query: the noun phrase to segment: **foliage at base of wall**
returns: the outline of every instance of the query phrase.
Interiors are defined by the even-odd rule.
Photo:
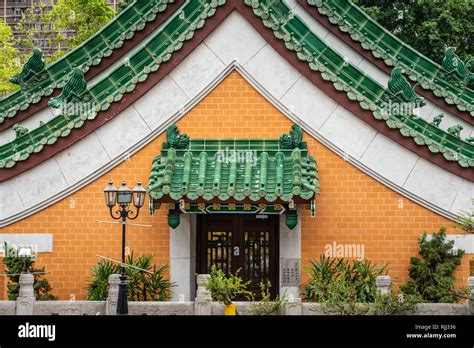
[[[4,247],[5,257],[2,259],[5,266],[5,272],[8,276],[7,291],[8,299],[13,301],[18,298],[20,289],[19,280],[21,273],[24,272],[32,273],[34,276],[34,291],[36,299],[40,301],[55,300],[58,298],[51,294],[52,288],[48,281],[44,276],[46,272],[45,267],[37,268],[34,266],[35,262],[33,258],[31,257],[18,256],[18,249],[14,246],[4,242]]]
[[[318,302],[322,305],[322,311],[326,314],[349,315],[392,315],[413,313],[421,299],[420,295],[407,295],[397,294],[383,295],[377,294],[376,283],[376,277],[387,273],[387,265],[378,266],[367,259],[363,261],[329,258],[322,254],[319,261],[311,260],[312,268],[308,269],[310,276],[310,281],[304,286],[305,296],[307,300]]]
[[[315,260],[310,261],[312,267],[307,270],[310,274],[310,281],[304,286],[305,298],[312,301],[321,302],[331,296],[331,287],[336,283],[342,286],[347,283],[351,285],[351,289],[355,292],[351,294],[356,302],[374,302],[376,295],[376,276],[387,274],[387,265],[378,266],[369,260],[357,261],[359,260],[350,261],[346,259],[341,259],[329,258],[322,254],[319,261]]]
[[[285,306],[291,306],[285,293],[283,297],[278,296],[272,301],[270,291],[271,284],[269,281],[266,286],[262,281],[260,287],[261,296],[261,300],[257,302],[251,304],[250,311],[252,315],[262,316],[273,315],[284,315]]]
[[[128,287],[128,299],[131,301],[164,301],[170,299],[171,295],[171,289],[174,285],[164,276],[167,268],[167,265],[159,266],[153,263],[153,255],[149,254],[145,254],[135,257],[133,252],[126,258],[126,271]],[[92,275],[88,282],[86,289],[87,291],[86,299],[94,301],[104,301],[107,297],[109,285],[108,281],[111,274],[118,274],[122,271],[120,265],[108,260],[100,260],[97,265],[93,266],[91,270]]]
[[[468,298],[468,288],[455,289],[455,278],[453,274],[455,270],[460,264],[465,251],[454,248],[454,241],[446,241],[446,227],[441,227],[438,233],[434,233],[429,239],[426,231],[421,237],[419,241],[420,248],[419,254],[422,258],[412,257],[410,261],[409,275],[411,279],[404,285],[400,287],[402,292],[409,295],[420,295],[425,303],[455,303],[462,299]]]

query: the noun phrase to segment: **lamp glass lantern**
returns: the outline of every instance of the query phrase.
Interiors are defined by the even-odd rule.
[[[116,205],[117,199],[117,194],[118,190],[117,188],[113,186],[113,182],[110,180],[108,185],[104,190],[104,194],[105,202],[108,208],[112,208]]]
[[[126,185],[125,181],[121,181],[121,187],[118,189],[117,194],[117,202],[120,206],[124,206],[129,205],[132,201],[132,192]]]
[[[133,202],[134,206],[138,209],[140,209],[144,205],[146,194],[147,193],[146,189],[142,187],[142,183],[139,181],[138,183],[137,181],[137,186],[132,190]]]

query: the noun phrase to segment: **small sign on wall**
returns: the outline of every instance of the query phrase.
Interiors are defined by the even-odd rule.
[[[28,245],[32,247],[35,252],[53,252],[53,234],[0,234],[0,252],[3,253],[4,243],[6,242],[11,245],[22,246]]]
[[[281,287],[300,287],[300,260],[295,258],[296,259],[282,259],[281,262],[280,271],[281,283]]]

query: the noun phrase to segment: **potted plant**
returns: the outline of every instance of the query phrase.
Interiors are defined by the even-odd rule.
[[[213,300],[224,304],[224,315],[236,315],[236,305],[232,302],[237,296],[242,295],[247,297],[251,296],[251,292],[246,290],[247,287],[250,281],[244,282],[243,279],[238,276],[240,269],[234,274],[231,273],[227,276],[220,268],[219,270],[214,264],[211,268],[210,277],[206,286],[206,288],[211,294]]]

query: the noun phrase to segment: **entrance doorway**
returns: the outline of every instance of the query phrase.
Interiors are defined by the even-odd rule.
[[[248,289],[253,292],[258,300],[260,293],[260,283],[271,283],[270,292],[273,298],[279,294],[279,220],[277,215],[231,214],[207,214],[205,215],[198,215],[196,243],[197,249],[197,271],[201,274],[209,274],[212,264],[226,273],[234,273],[240,268],[239,276],[251,282]]]

